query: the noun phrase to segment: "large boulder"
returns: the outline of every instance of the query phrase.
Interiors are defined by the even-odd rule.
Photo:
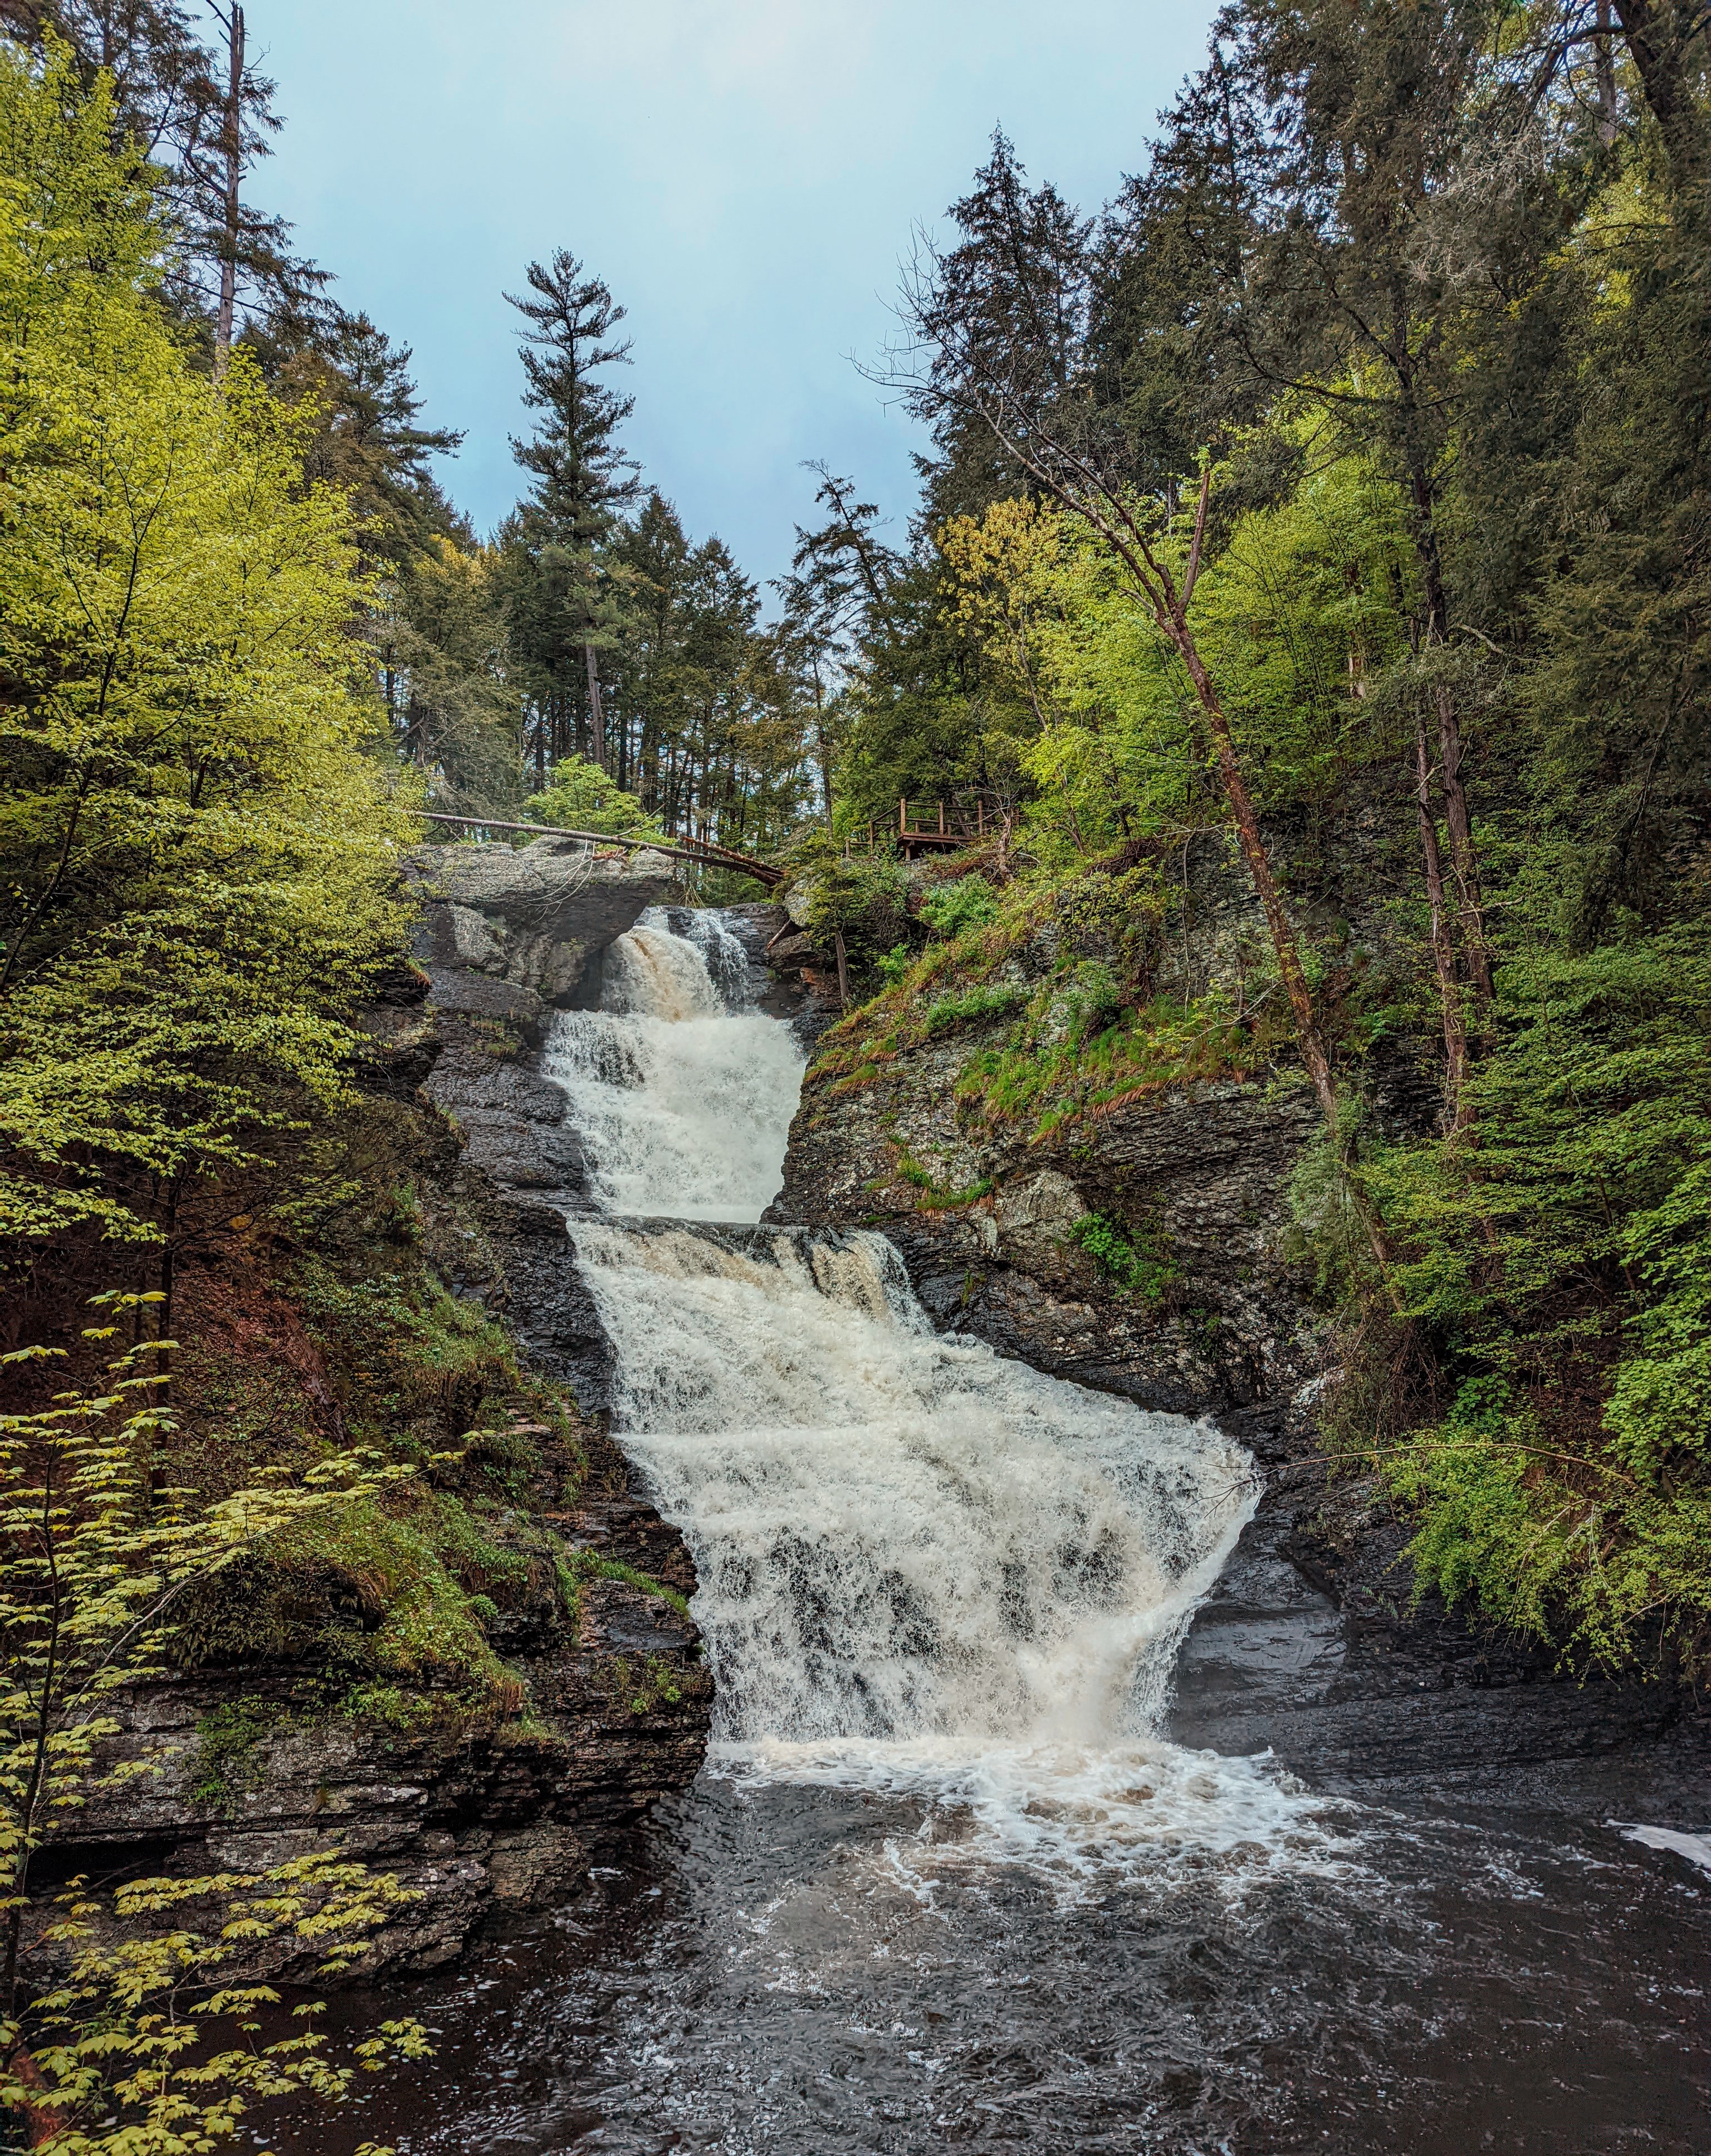
[[[630,855],[602,855],[576,841],[542,839],[522,849],[450,845],[421,848],[409,859],[407,879],[428,902],[417,932],[416,954],[433,976],[472,974],[508,983],[545,1005],[566,1008],[592,1001],[597,993],[597,957],[648,907],[664,901],[672,890],[674,870],[668,856],[646,850]],[[461,993],[454,979],[446,984],[454,996]]]
[[[505,1188],[576,1194],[586,1182],[581,1146],[565,1121],[566,1096],[535,1068],[553,1009],[592,1006],[599,998],[602,955],[645,911],[671,896],[674,868],[667,856],[653,852],[603,855],[579,842],[543,839],[523,849],[448,845],[420,849],[408,862],[407,879],[425,901],[413,947],[426,983],[424,1014],[438,1049],[424,1090],[464,1132],[469,1163]],[[377,1017],[371,1028],[402,1048],[405,1019]]]

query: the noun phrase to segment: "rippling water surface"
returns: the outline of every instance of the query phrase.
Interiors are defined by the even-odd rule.
[[[436,2065],[368,2107],[361,2131],[397,2138],[407,2156],[469,2150],[531,2156],[563,2150],[776,2152],[780,2156],[928,2150],[1333,2152],[1460,2156],[1483,2149],[1550,2156],[1635,2149],[1703,2156],[1708,2128],[1707,1882],[1691,1867],[1549,1815],[1452,1822],[1342,1810],[1340,1869],[1254,1864],[1244,1851],[1179,1850],[1070,1891],[1050,1871],[979,1853],[970,1815],[955,1804],[710,1774],[661,1814],[640,1881],[600,1880],[584,1903],[535,1941],[499,1949],[418,2002],[443,2046]]]

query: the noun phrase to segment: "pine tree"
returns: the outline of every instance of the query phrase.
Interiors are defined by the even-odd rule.
[[[1196,584],[1205,563],[1213,465],[1202,459],[1197,497],[1187,529],[1178,531],[1175,487],[1150,497],[1136,490],[1134,444],[1118,413],[1099,406],[1089,393],[1093,367],[1089,346],[1094,275],[1089,224],[1070,213],[1050,187],[1030,192],[1001,135],[973,193],[955,207],[960,244],[917,264],[904,298],[917,342],[914,362],[896,381],[943,446],[983,428],[1038,490],[1089,525],[1110,551],[1132,601],[1173,648],[1188,678],[1251,879],[1265,917],[1302,1056],[1329,1132],[1340,1127],[1335,1080],[1296,932],[1256,809],[1248,772],[1190,615]],[[1382,1270],[1384,1245],[1376,1223],[1361,1207]]]
[[[904,564],[878,536],[878,506],[858,499],[854,484],[821,463],[807,466],[819,480],[814,502],[827,511],[826,522],[812,531],[798,525],[790,574],[772,583],[785,608],[778,647],[780,663],[797,676],[812,701],[815,747],[820,773],[822,798],[828,823],[832,814],[834,771],[843,729],[837,709],[839,688],[867,628],[881,611]]]
[[[540,686],[535,738],[537,772],[569,745],[564,721],[574,696],[574,665],[581,659],[587,728],[577,730],[597,764],[606,765],[607,748],[597,654],[617,634],[623,609],[602,573],[599,554],[617,516],[640,491],[637,469],[621,449],[617,435],[634,403],[599,378],[602,369],[628,362],[630,342],[613,340],[624,313],[602,280],[586,275],[581,262],[560,249],[547,264],[530,264],[527,295],[506,295],[528,326],[520,352],[525,376],[525,404],[542,415],[530,439],[512,443],[515,459],[533,478],[530,497],[520,511],[516,536],[538,588],[527,595],[519,624],[523,655],[536,671]]]
[[[945,344],[937,332],[955,324],[954,343],[973,366],[1002,381],[1016,409],[1051,409],[1062,418],[1068,393],[1081,367],[1087,325],[1089,221],[1080,217],[1049,184],[1031,190],[1013,145],[996,131],[988,162],[976,173],[972,190],[948,212],[961,237],[932,267],[933,316],[917,323],[940,389],[949,388]],[[935,398],[930,420],[938,456],[922,468],[926,485],[922,521],[930,526],[949,515],[979,514],[992,501],[1042,485],[1026,459],[953,395]]]
[[[235,333],[234,310],[246,297],[266,311],[284,306],[312,313],[320,306],[327,275],[292,250],[289,223],[243,198],[242,177],[268,151],[283,121],[273,107],[276,85],[248,63],[241,22],[218,8],[223,50],[206,45],[179,0],[0,0],[0,27],[23,46],[40,53],[50,37],[70,51],[85,95],[102,73],[110,80],[114,147],[128,143],[164,174],[161,198],[179,234],[164,287],[178,313],[197,326],[207,358],[219,357],[222,321],[228,346]]]
[[[269,388],[286,403],[313,408],[317,423],[305,452],[305,478],[346,490],[357,517],[366,565],[394,574],[422,556],[436,536],[469,542],[472,535],[447,500],[434,475],[430,459],[454,453],[464,439],[462,431],[422,425],[422,397],[411,374],[412,348],[396,345],[366,315],[332,305],[311,319],[284,309],[250,331],[245,341],[259,358]]]

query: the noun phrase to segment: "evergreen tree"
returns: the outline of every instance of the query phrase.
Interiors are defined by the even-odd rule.
[[[1191,523],[1178,532],[1175,485],[1150,497],[1137,489],[1133,443],[1119,417],[1091,397],[1094,264],[1089,223],[1068,213],[1050,187],[1029,192],[1001,136],[975,194],[955,207],[961,240],[916,267],[904,299],[917,340],[917,357],[899,383],[942,445],[981,427],[1040,490],[1094,528],[1119,564],[1131,601],[1168,639],[1187,675],[1253,887],[1263,911],[1302,1055],[1328,1129],[1337,1132],[1340,1120],[1332,1064],[1293,923],[1257,811],[1247,767],[1190,615],[1196,583],[1206,561],[1212,465],[1203,461]],[[1356,1185],[1350,1186],[1381,1265],[1382,1236]]]
[[[305,453],[305,479],[344,490],[357,518],[366,563],[377,569],[396,572],[422,555],[437,536],[470,542],[469,529],[449,505],[432,470],[431,459],[454,453],[464,439],[461,431],[422,425],[422,398],[410,372],[412,352],[393,342],[366,314],[330,306],[317,320],[280,312],[250,332],[248,341],[261,360],[264,378],[283,401],[313,408],[316,427]]]
[[[917,283],[915,318],[931,394],[922,411],[929,418],[938,456],[924,465],[923,521],[930,524],[948,515],[978,513],[994,500],[1043,484],[1018,443],[993,427],[966,393],[972,382],[985,381],[986,408],[1001,400],[1012,416],[1050,411],[1063,422],[1072,387],[1081,376],[1088,325],[1089,221],[1076,213],[1050,184],[1031,190],[1012,146],[1000,131],[969,194],[950,206],[959,243],[930,264]]]
[[[827,521],[813,531],[797,526],[791,572],[772,584],[785,605],[778,649],[781,664],[795,673],[812,701],[814,741],[825,813],[830,820],[833,802],[833,773],[843,737],[840,689],[866,628],[880,613],[905,565],[877,536],[878,506],[858,501],[853,483],[818,463],[807,467],[819,480],[815,503],[827,511]]]
[[[0,0],[0,27],[21,44],[40,53],[50,37],[70,50],[85,95],[103,74],[111,85],[109,109],[115,146],[127,141],[162,173],[161,199],[176,228],[178,244],[170,256],[163,289],[177,311],[198,327],[208,357],[216,356],[224,300],[225,338],[230,346],[232,305],[248,297],[264,312],[281,306],[314,312],[328,275],[292,250],[289,221],[260,210],[234,185],[269,150],[283,121],[274,108],[275,85],[248,64],[240,20],[215,9],[226,36],[226,51],[207,44],[179,0]]]
[[[527,295],[506,296],[527,324],[520,352],[525,374],[525,404],[541,415],[530,439],[512,441],[516,460],[533,478],[530,497],[519,511],[514,536],[521,557],[516,625],[519,658],[530,670],[536,711],[533,737],[537,775],[575,739],[603,767],[607,755],[597,654],[612,644],[624,617],[622,599],[604,573],[601,552],[618,514],[633,502],[640,489],[635,465],[622,452],[617,436],[634,403],[600,379],[602,369],[628,362],[629,342],[613,339],[624,315],[606,285],[561,249],[547,263],[529,265]]]

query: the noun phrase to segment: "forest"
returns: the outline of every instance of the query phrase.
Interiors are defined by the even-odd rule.
[[[572,254],[526,265],[514,300],[524,381],[519,506],[486,542],[453,509],[431,466],[458,436],[424,424],[406,349],[341,302],[248,196],[274,121],[270,84],[241,70],[235,129],[219,60],[172,9],[15,9],[6,69],[9,348],[6,561],[6,1202],[18,1279],[43,1281],[44,1242],[172,1254],[196,1209],[300,1204],[305,1154],[346,1086],[351,1016],[402,933],[392,870],[409,807],[699,836],[806,863],[894,827],[899,799],[992,803],[1025,889],[1120,873],[1137,954],[1182,904],[1195,845],[1236,847],[1259,909],[1239,998],[1212,981],[1171,1026],[1224,1032],[1299,1069],[1320,1100],[1328,1152],[1309,1235],[1351,1342],[1349,1442],[1381,1444],[1423,1522],[1420,1559],[1446,1588],[1614,1654],[1698,1638],[1710,1590],[1702,1453],[1711,1394],[1707,1197],[1705,94],[1703,26],[1672,9],[1232,8],[1118,198],[1090,215],[1028,177],[1002,137],[905,282],[896,342],[871,368],[930,430],[915,516],[893,538],[856,485],[827,469],[771,607],[715,537],[696,543],[623,450],[622,308]],[[1399,1039],[1434,1070],[1435,1129],[1396,1132],[1374,1122],[1363,1075]],[[1145,1030],[1149,999],[1141,957],[1112,1014]]]
[[[519,500],[482,537],[438,476],[460,435],[426,421],[408,349],[344,300],[260,201],[277,114],[234,8],[213,43],[172,0],[3,0],[0,94],[0,1249],[13,1375],[69,1337],[97,1293],[146,1400],[131,1435],[170,1428],[176,1283],[237,1238],[299,1249],[365,1188],[359,1023],[408,945],[399,861],[423,834],[413,812],[710,839],[779,863],[817,894],[814,927],[848,938],[855,989],[823,1068],[852,1075],[933,998],[982,996],[1019,924],[1085,905],[1117,926],[1068,1043],[1016,1033],[958,1081],[970,1113],[1057,1127],[1146,1086],[1242,1073],[1312,1091],[1320,1136],[1292,1183],[1290,1231],[1327,1324],[1326,1443],[1377,1468],[1409,1521],[1419,1582],[1591,1666],[1703,1682],[1711,1636],[1711,18],[1691,0],[1235,0],[1109,203],[1070,203],[1001,135],[904,275],[894,339],[867,370],[922,426],[919,505],[895,531],[853,477],[808,469],[791,573],[763,589],[715,536],[697,539],[627,451],[623,280],[597,273],[594,234],[515,270]],[[980,826],[954,881],[909,900],[892,845],[901,799]],[[48,1410],[28,1399],[6,1422],[3,1528],[21,1532]],[[1217,877],[1242,896],[1200,978],[1166,963]],[[85,1557],[105,1580],[153,1548],[148,1526]],[[14,1730],[0,1777],[34,1804],[41,1768]],[[339,1884],[359,1929],[381,1888],[353,1875]],[[131,1455],[79,1453],[86,1495]],[[269,2072],[330,2076],[312,2048]]]

